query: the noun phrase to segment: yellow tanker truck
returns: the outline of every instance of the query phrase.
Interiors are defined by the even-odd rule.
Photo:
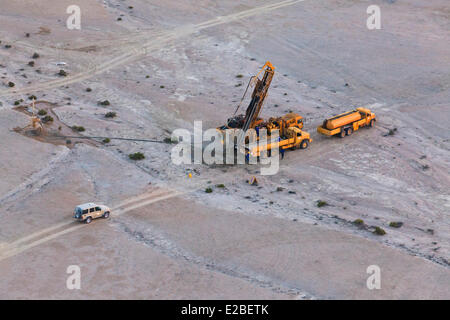
[[[354,110],[341,114],[337,115],[331,118],[325,120],[322,125],[317,128],[317,132],[329,136],[338,135],[342,138],[347,135],[351,135],[355,131],[362,127],[367,126],[373,127],[375,123],[376,119],[375,114],[368,109],[359,107]]]

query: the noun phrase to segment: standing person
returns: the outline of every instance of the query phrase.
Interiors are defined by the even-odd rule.
[[[281,159],[285,158],[284,157],[284,154],[285,150],[284,149],[280,147],[279,150],[279,151],[281,154]],[[281,137],[278,137],[278,141],[280,142],[281,141]]]

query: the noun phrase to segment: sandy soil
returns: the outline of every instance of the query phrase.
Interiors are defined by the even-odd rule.
[[[163,1],[77,1],[82,10],[82,30],[70,30],[65,27],[65,9],[71,1],[43,1],[32,7],[29,0],[0,1],[0,218],[0,299],[111,298],[129,299],[200,298],[245,299],[378,298],[450,299],[450,177],[449,173],[450,69],[450,8],[446,0],[420,1],[373,1],[382,8],[382,29],[370,31],[366,28],[366,2],[348,0],[318,1]],[[28,124],[28,116],[14,109],[17,104],[27,106],[31,95],[49,103],[39,106],[54,115],[55,123],[45,126],[49,137],[56,134],[164,140],[177,128],[192,128],[194,120],[203,120],[203,128],[220,126],[234,111],[248,80],[269,59],[277,69],[261,116],[270,117],[292,111],[301,114],[314,141],[309,148],[286,153],[277,176],[259,176],[259,166],[176,166],[169,161],[172,144],[114,140],[108,143],[73,139],[69,146],[64,139],[39,141],[11,130]],[[327,117],[357,106],[365,106],[377,113],[377,128],[363,129],[344,139],[320,137],[314,129]],[[112,218],[85,227],[70,220],[74,205],[88,201],[104,203],[114,208]],[[82,269],[82,290],[66,290],[67,265],[78,264]],[[366,266],[379,264],[382,274],[382,290],[366,289]],[[133,163],[127,155],[140,150],[147,159]],[[388,233],[378,237],[371,232],[376,225]],[[254,174],[260,181],[257,187],[246,183]],[[351,222],[363,218],[366,227],[360,228]],[[72,132],[71,126],[84,126],[85,132]],[[389,227],[390,222],[403,222],[402,228]],[[327,201],[328,205],[317,208],[317,200]],[[105,118],[106,112],[116,112],[116,118]],[[56,75],[61,68],[68,73],[65,77]],[[203,192],[208,185],[213,188],[212,194]],[[396,127],[395,135],[386,134]],[[98,104],[108,99],[109,105]]]

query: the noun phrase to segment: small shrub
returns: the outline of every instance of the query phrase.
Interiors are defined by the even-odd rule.
[[[424,171],[429,169],[431,167],[429,165],[425,164],[426,165],[422,165],[422,170],[424,170]]]
[[[318,208],[326,206],[329,204],[327,202],[322,200],[318,200],[317,203],[317,207],[320,207]]]
[[[35,52],[32,57],[33,59],[37,59],[41,56],[39,54]]]
[[[78,132],[84,132],[85,130],[85,128],[81,126],[75,126],[75,125],[71,127],[72,129]]]
[[[364,225],[364,221],[361,219],[357,219],[353,221],[353,225],[354,224],[358,226],[360,226]]]
[[[29,66],[34,67],[35,63],[34,61],[29,61],[28,64]]]
[[[43,109],[41,109],[38,111],[38,115],[43,116],[45,116],[47,113],[47,111]]]
[[[390,221],[389,226],[395,228],[400,228],[403,224],[403,222],[391,222]]]
[[[145,159],[145,158],[144,154],[140,152],[135,152],[137,153],[129,154],[129,158],[136,161]]]
[[[164,85],[160,85],[161,90],[162,89],[166,87]]]
[[[20,100],[16,100],[14,103],[15,106],[16,104],[16,106],[20,104]]]
[[[108,118],[112,118],[116,117],[116,112],[109,112],[105,114],[105,117]]]
[[[6,49],[10,49],[11,47],[11,45],[6,45],[4,46]]]
[[[27,98],[30,100],[37,100],[37,97],[34,95],[32,95]]]
[[[98,105],[105,106],[109,106],[110,104],[111,103],[107,100],[103,100],[105,101],[100,101],[99,100]]]
[[[223,184],[217,184],[216,187],[219,188],[225,188],[225,185]]]
[[[236,78],[243,78],[243,75],[242,74],[238,74],[237,76],[236,74]]]
[[[283,191],[285,189],[282,187],[277,187],[276,191],[279,192]]]
[[[86,92],[91,92],[93,90],[90,88],[86,88]]]
[[[207,187],[205,190],[206,193],[212,193],[213,191],[211,187]]]
[[[379,235],[381,236],[386,234],[385,230],[380,227],[376,226],[373,232],[374,234]]]
[[[8,86],[10,87],[14,87],[15,85],[16,84],[12,82],[8,82]]]
[[[61,69],[60,69],[57,75],[65,77],[69,74],[65,71],[66,70]]]
[[[388,136],[392,136],[397,132],[397,128],[393,128],[392,130],[391,128],[387,134]]]
[[[104,138],[102,142],[105,143],[105,144],[110,142],[110,139],[109,138],[105,138],[105,140]]]
[[[165,137],[163,140],[164,143],[171,144],[176,144],[177,142],[174,137],[174,139],[173,139],[170,137]]]
[[[50,115],[46,115],[46,116],[42,118],[42,122],[44,123],[53,122],[54,119]]]

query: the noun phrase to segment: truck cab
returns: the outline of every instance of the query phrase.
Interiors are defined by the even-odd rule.
[[[294,113],[290,112],[292,113],[287,113],[287,114],[281,117],[281,118],[285,123],[287,128],[292,127],[296,127],[300,129],[304,128],[303,127],[303,117],[296,113]]]
[[[368,126],[373,127],[376,120],[376,117],[374,113],[370,110],[366,108],[359,107],[355,109],[361,114],[362,118],[366,120],[365,125],[370,125]]]
[[[309,145],[309,143],[313,141],[312,140],[309,133],[301,130],[297,127],[295,126],[291,126],[293,127],[289,127],[286,131],[286,144],[281,147],[284,149],[298,149],[298,148],[302,149],[306,149]]]

